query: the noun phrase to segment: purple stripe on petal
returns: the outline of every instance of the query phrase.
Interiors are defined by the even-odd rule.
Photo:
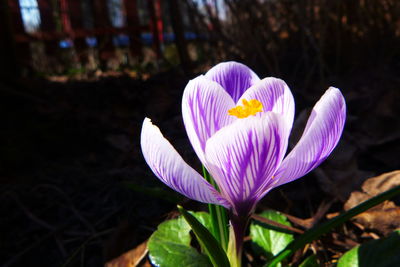
[[[344,98],[339,89],[330,87],[315,105],[309,118],[305,129],[301,138],[297,144],[284,160],[281,166],[275,175],[277,178],[275,186],[284,184],[303,176],[315,168],[327,158],[337,144],[343,131],[346,115],[346,106]]]
[[[281,115],[272,112],[268,112],[259,117],[253,116],[235,121],[235,122],[219,131],[207,141],[206,148],[206,166],[214,178],[221,190],[221,194],[230,201],[237,212],[242,213],[241,207],[253,207],[257,200],[256,195],[270,180],[283,159],[287,147],[288,139],[288,132],[286,124]]]
[[[228,110],[234,107],[235,105],[232,99],[226,91],[217,83],[204,78],[204,76],[200,76],[189,82],[184,91],[182,102],[182,114],[186,130],[190,141],[196,153],[203,164],[204,164],[204,153],[206,142],[213,134],[223,127],[233,122],[236,118],[232,116],[228,115]]]
[[[292,94],[288,86],[283,80],[271,77],[268,77],[258,82],[248,89],[241,97],[238,102],[238,104],[241,103],[242,99],[250,100],[251,99],[256,99],[260,101],[263,105],[263,111],[270,111],[278,113],[284,116],[284,118],[287,122],[290,128],[292,127],[295,112],[295,108],[294,99]]]
[[[201,202],[222,205],[226,207],[230,206],[228,202],[204,179],[192,168],[185,162],[173,147],[163,136],[158,127],[157,127],[151,123],[150,119],[146,118],[143,123],[141,135],[141,146],[144,158],[156,176],[167,185],[178,192],[190,198]]]
[[[260,80],[258,76],[249,68],[245,65],[237,62],[232,61],[228,62],[221,63],[215,66],[208,71],[205,75],[206,78],[216,82],[220,84],[229,94],[233,99],[235,103],[248,88]]]

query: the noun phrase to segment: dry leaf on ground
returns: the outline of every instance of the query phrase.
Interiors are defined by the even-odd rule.
[[[367,228],[376,230],[385,235],[400,227],[400,207],[396,205],[393,201],[386,201],[374,207],[363,213],[355,217],[354,220]],[[344,209],[348,210],[368,199],[394,187],[400,185],[400,170],[387,173],[368,179],[363,183],[362,188],[363,192],[357,191],[352,192],[351,196],[344,205]]]
[[[147,241],[145,241],[135,248],[123,254],[117,258],[105,264],[105,267],[134,267],[138,266],[138,265],[146,255],[148,251],[147,245]]]

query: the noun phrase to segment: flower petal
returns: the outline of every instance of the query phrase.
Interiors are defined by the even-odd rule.
[[[287,126],[281,115],[272,112],[268,112],[259,117],[253,116],[243,119],[238,120],[230,125],[225,127],[219,131],[207,141],[206,148],[206,167],[210,172],[219,186],[222,195],[231,202],[237,213],[241,214],[250,212],[257,200],[256,194],[271,180],[273,175],[283,159],[288,143],[288,131]]]
[[[204,164],[204,152],[207,140],[216,132],[223,127],[233,122],[236,118],[232,116],[228,115],[228,110],[234,107],[235,105],[232,99],[229,95],[218,83],[208,80],[204,76],[200,76],[189,82],[184,91],[182,102],[182,115],[187,133],[193,147],[201,162]]]
[[[173,147],[163,136],[158,127],[152,124],[151,120],[146,118],[143,123],[141,135],[141,144],[142,152],[147,163],[158,178],[168,186],[189,198],[202,202],[222,205],[229,208],[228,202],[204,179],[192,168],[185,162]]]
[[[339,89],[330,87],[316,104],[311,113],[302,136],[297,144],[284,160],[276,174],[277,182],[274,186],[282,185],[303,176],[315,168],[327,158],[339,141],[344,126],[346,115],[346,106],[344,98]]]
[[[246,65],[233,61],[218,64],[209,70],[205,75],[205,77],[214,81],[220,84],[230,95],[233,99],[235,103],[248,88],[260,80],[258,76],[249,68]]]
[[[248,89],[241,97],[237,103],[241,103],[242,99],[250,100],[255,98],[263,104],[263,111],[270,111],[278,113],[283,115],[288,124],[290,129],[292,127],[295,111],[295,107],[294,100],[293,96],[288,86],[283,80],[271,77],[268,77],[258,82]]]

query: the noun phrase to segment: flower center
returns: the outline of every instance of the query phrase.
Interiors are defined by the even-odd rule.
[[[236,116],[238,118],[245,118],[251,115],[255,115],[257,113],[262,111],[263,106],[261,102],[255,99],[250,100],[248,101],[245,99],[242,100],[243,106],[239,105],[233,108],[228,111],[228,114],[232,116]]]

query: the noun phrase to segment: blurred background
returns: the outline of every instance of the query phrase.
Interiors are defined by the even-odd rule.
[[[318,169],[304,178],[275,190],[263,200],[259,209],[272,208],[285,212],[303,220],[342,210],[351,192],[358,189],[367,178],[400,168],[400,2],[396,0],[163,0],[0,0],[0,265],[5,266],[100,266],[144,242],[162,221],[173,216],[176,202],[183,203],[185,207],[199,210],[202,206],[177,195],[156,179],[144,162],[139,145],[140,127],[145,116],[150,117],[192,166],[200,167],[186,136],[180,113],[181,96],[187,82],[219,62],[233,60],[246,64],[261,77],[274,76],[284,79],[292,90],[296,103],[296,122],[291,138],[292,146],[301,134],[311,108],[330,85],[340,88],[346,98],[348,115],[343,138],[331,157]],[[347,237],[357,243],[369,237],[355,231],[337,233],[327,243]],[[338,255],[356,243],[335,243],[329,253]],[[389,232],[388,228],[374,230],[374,234],[383,235]]]

